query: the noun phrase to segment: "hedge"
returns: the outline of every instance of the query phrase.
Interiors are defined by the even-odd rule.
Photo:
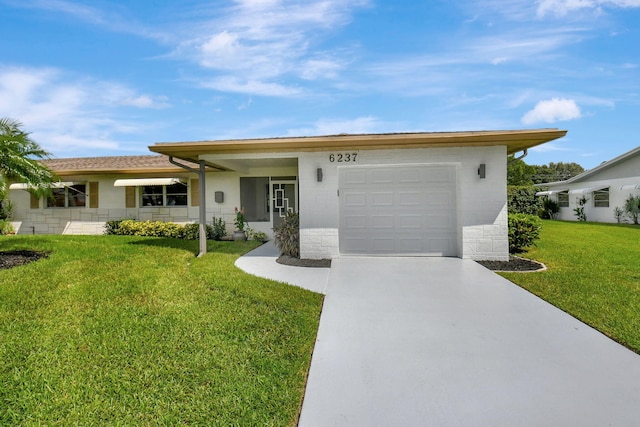
[[[127,219],[115,220],[107,221],[105,228],[105,234],[114,235],[127,235],[153,237],[175,238],[189,240],[195,240],[199,239],[199,224],[190,224],[182,225],[171,222],[155,221],[139,221]],[[206,229],[207,239],[213,239],[218,236],[214,233],[214,228],[206,224]]]

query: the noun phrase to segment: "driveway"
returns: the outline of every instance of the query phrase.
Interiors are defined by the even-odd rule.
[[[333,260],[329,275],[328,286],[299,426],[610,426],[636,426],[640,421],[640,357],[596,331],[474,262],[455,258],[343,258]]]

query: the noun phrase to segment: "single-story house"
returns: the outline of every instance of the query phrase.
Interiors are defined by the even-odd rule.
[[[98,233],[106,220],[126,218],[208,223],[215,217],[224,219],[232,232],[235,208],[244,208],[250,228],[272,235],[272,228],[289,212],[300,212],[300,253],[303,258],[319,259],[348,255],[450,256],[483,260],[508,260],[508,233],[506,190],[507,156],[564,136],[566,131],[555,129],[534,130],[373,134],[160,143],[150,146],[150,150],[164,156],[137,156],[50,160],[45,163],[63,179],[53,200],[38,200],[18,185],[11,193],[19,233]]]
[[[624,209],[625,200],[631,195],[640,196],[640,146],[634,149],[583,173],[567,180],[535,185],[545,189],[535,194],[539,196],[546,196],[558,202],[560,209],[557,219],[566,220],[578,220],[574,209],[580,207],[581,199],[587,221],[602,222],[617,222],[614,212],[616,207]]]

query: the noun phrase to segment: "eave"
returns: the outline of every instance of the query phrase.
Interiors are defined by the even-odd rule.
[[[186,160],[197,162],[200,155],[207,154],[227,154],[324,151],[331,150],[372,150],[447,147],[473,147],[506,146],[509,155],[565,136],[567,130],[551,129],[492,131],[413,133],[371,134],[348,134],[321,136],[270,138],[256,139],[185,142],[171,142],[157,143],[149,147],[150,151]]]

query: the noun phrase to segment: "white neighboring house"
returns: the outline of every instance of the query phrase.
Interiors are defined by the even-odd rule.
[[[225,218],[228,232],[233,230],[234,208],[244,207],[249,226],[271,236],[273,228],[287,212],[300,212],[300,252],[302,258],[318,259],[354,255],[399,256],[450,256],[480,260],[507,260],[509,256],[506,187],[507,156],[564,136],[567,131],[555,129],[532,130],[348,135],[161,143],[149,147],[151,151],[167,156],[146,156],[95,158],[90,162],[79,159],[59,159],[62,164],[48,163],[63,178],[56,202],[37,200],[19,188],[11,192],[20,233],[98,233],[106,220],[126,217],[183,222],[210,222],[214,216]]]
[[[616,207],[624,209],[625,200],[631,195],[640,197],[640,146],[634,149],[568,180],[535,185],[546,189],[535,194],[539,196],[546,196],[558,202],[560,206],[560,211],[557,218],[563,220],[578,220],[574,209],[579,207],[579,199],[586,199],[584,206],[584,211],[587,221],[617,223],[614,213]]]

